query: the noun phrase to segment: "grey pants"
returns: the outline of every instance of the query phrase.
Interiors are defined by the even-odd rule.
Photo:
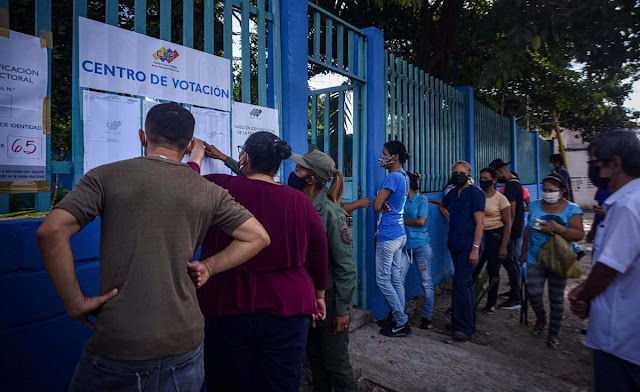
[[[548,288],[550,307],[550,314],[549,335],[558,336],[563,316],[564,294],[566,283],[566,279],[560,277],[547,270],[533,264],[527,264],[527,290],[529,297],[529,301],[536,315],[538,321],[546,321],[546,315],[543,303],[543,296],[545,281],[548,281]]]

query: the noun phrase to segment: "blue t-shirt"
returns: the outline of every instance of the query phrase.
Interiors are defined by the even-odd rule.
[[[395,239],[405,235],[404,223],[403,216],[405,203],[408,195],[409,185],[409,179],[405,171],[400,170],[391,173],[386,177],[379,189],[389,189],[391,192],[386,201],[389,205],[390,211],[383,211],[378,227],[377,241],[381,242]]]
[[[446,194],[442,201],[443,206],[448,208],[450,218],[449,223],[448,245],[450,252],[468,252],[472,251],[476,225],[474,218],[474,212],[485,211],[485,196],[483,191],[478,187],[474,185],[468,185],[458,197],[458,189],[453,189]]]
[[[544,221],[548,221],[553,220],[566,227],[569,227],[569,222],[572,216],[579,214],[583,214],[583,212],[577,204],[569,202],[565,208],[561,213],[557,214],[548,213],[542,209],[541,202],[539,199],[531,203],[528,218],[527,227],[529,230],[529,241],[527,251],[527,263],[532,264],[537,264],[537,257],[543,246],[551,236],[533,228],[536,219],[540,219]],[[573,247],[573,242],[568,243]]]
[[[422,195],[417,193],[412,198],[407,199],[404,210],[404,220],[410,220],[417,219],[421,217],[428,218],[428,198]],[[430,242],[427,225],[422,226],[413,226],[405,225],[405,229],[407,237],[407,241],[404,249],[417,249],[428,245]]]

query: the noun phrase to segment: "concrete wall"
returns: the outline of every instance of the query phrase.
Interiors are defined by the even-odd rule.
[[[3,316],[0,322],[0,391],[63,391],[67,389],[84,344],[91,331],[79,322],[68,317],[44,269],[36,243],[35,233],[42,220],[0,222],[0,247],[2,254],[0,265],[0,312]],[[83,291],[87,296],[98,295],[99,265],[98,261],[100,220],[92,223],[72,238],[71,242],[76,265],[76,273]]]

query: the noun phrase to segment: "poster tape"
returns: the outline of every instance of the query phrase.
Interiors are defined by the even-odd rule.
[[[40,30],[39,35],[41,48],[45,48],[52,49],[53,45],[52,31]]]
[[[4,37],[9,38],[10,31],[9,26],[9,10],[5,8],[0,8],[0,36]]]
[[[42,118],[43,134],[50,134],[51,132],[51,97],[46,95],[43,99],[43,111]]]

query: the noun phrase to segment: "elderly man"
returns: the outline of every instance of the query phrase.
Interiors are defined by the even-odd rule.
[[[599,391],[636,391],[640,390],[640,293],[640,142],[637,133],[629,130],[618,130],[609,132],[597,138],[590,144],[589,178],[598,188],[610,190],[613,194],[607,198],[602,207],[606,215],[597,232],[594,244],[593,267],[586,281],[569,294],[572,311],[582,318],[589,317],[586,345],[594,350],[594,390]]]

